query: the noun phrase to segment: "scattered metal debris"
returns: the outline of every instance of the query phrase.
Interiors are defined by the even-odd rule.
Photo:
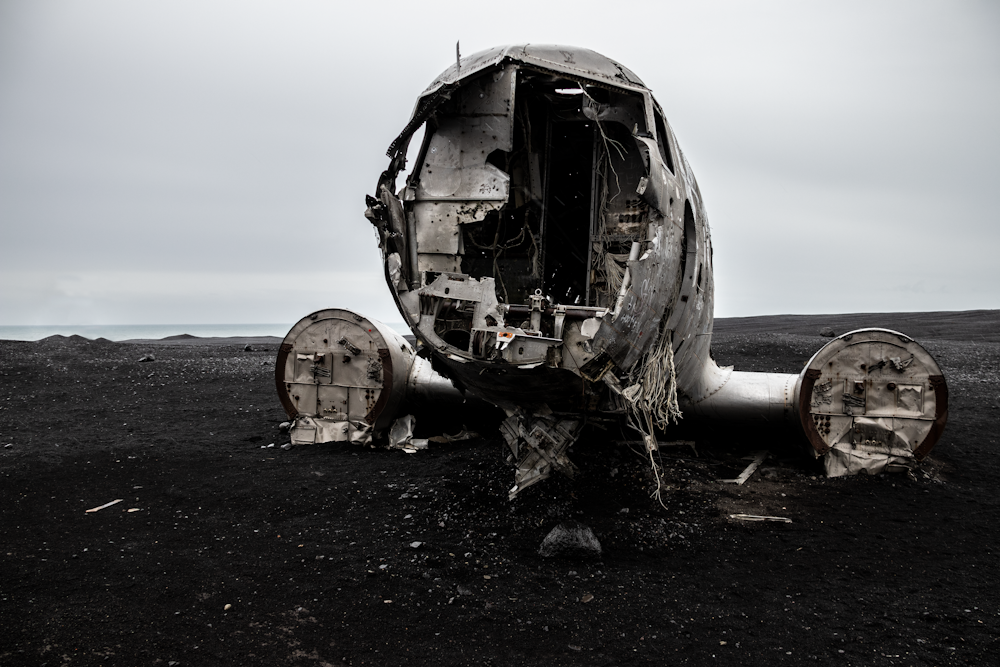
[[[468,440],[479,437],[478,433],[469,430],[463,426],[463,428],[460,432],[453,435],[445,434],[428,438],[429,442],[441,443],[458,442]]]
[[[738,485],[743,485],[757,469],[769,455],[769,451],[762,450],[753,454],[753,460],[736,479],[721,479],[720,482],[727,483],[734,483]]]
[[[406,415],[396,419],[389,431],[388,437],[389,447],[402,449],[405,448],[412,439],[416,419],[413,415]]]

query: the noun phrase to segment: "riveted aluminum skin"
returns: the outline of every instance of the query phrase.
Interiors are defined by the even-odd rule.
[[[726,381],[718,390],[699,402],[686,401],[682,405],[685,413],[727,421],[764,422],[778,423],[785,422],[797,423],[799,419],[798,392],[799,376],[794,374],[730,371]]]

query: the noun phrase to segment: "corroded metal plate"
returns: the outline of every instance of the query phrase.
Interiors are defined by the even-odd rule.
[[[842,462],[834,465],[871,467],[873,472],[895,458],[924,458],[939,438],[947,418],[947,387],[939,366],[923,347],[902,333],[884,329],[862,329],[845,334],[833,340],[813,356],[803,371],[799,396],[799,412],[804,430],[816,453]]]

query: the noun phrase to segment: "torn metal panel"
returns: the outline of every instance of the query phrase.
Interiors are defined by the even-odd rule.
[[[386,185],[383,184],[379,186],[379,199],[387,209],[389,214],[390,226],[391,233],[396,237],[402,237],[406,232],[405,228],[406,224],[402,204],[400,200],[390,191]]]
[[[809,361],[801,376],[798,403],[803,428],[817,456],[826,456],[827,473],[831,475],[848,474],[862,469],[877,472],[900,459],[922,458],[937,439],[947,417],[947,388],[939,367],[927,351],[911,339],[897,332],[881,329],[868,329],[847,333],[832,340]]]
[[[503,115],[489,118],[448,118],[430,135],[425,159],[420,172],[415,198],[419,201],[461,200],[482,201],[506,201],[509,190],[509,176],[493,165],[486,162],[489,154],[496,150],[510,150],[504,147],[504,134],[509,135],[509,129],[512,119]],[[508,128],[505,133],[500,128]]]
[[[386,262],[387,274],[390,285],[397,291],[405,291],[409,289],[403,278],[402,267],[402,261],[399,253],[390,253],[387,257]]]
[[[641,178],[636,188],[636,192],[663,217],[669,217],[674,199],[677,193],[673,176],[662,159],[658,145],[654,138],[636,135],[635,139],[647,171],[648,175]]]
[[[645,246],[649,250],[628,263],[629,281],[614,317],[605,317],[594,341],[594,350],[608,352],[619,368],[628,369],[638,362],[647,349],[660,335],[662,321],[670,309],[669,303],[677,294],[680,283],[681,256],[678,251],[683,247],[683,237],[675,225],[657,225],[650,230],[654,235]]]
[[[521,412],[514,412],[501,424],[501,433],[510,451],[509,459],[516,467],[514,486],[508,491],[511,500],[524,489],[550,476],[554,470],[571,477],[575,474],[576,468],[564,453],[579,435],[582,419],[575,417],[568,417],[541,412],[528,416]]]
[[[498,212],[508,200],[510,187],[508,174],[487,161],[495,150],[510,151],[512,147],[514,96],[516,68],[506,67],[493,74],[481,76],[456,93],[437,119],[436,126],[427,136],[421,152],[422,162],[416,171],[411,208],[419,254],[418,270],[427,272],[460,271],[458,256],[463,254],[460,225],[481,221],[489,214]],[[442,259],[433,255],[450,256]]]
[[[895,456],[882,452],[853,449],[849,444],[837,444],[832,447],[824,457],[823,463],[825,472],[828,477],[834,477],[857,474],[863,472],[869,474],[878,474],[884,472],[891,466],[907,465],[914,460],[908,453],[902,456]]]
[[[329,442],[349,442],[353,444],[367,444],[371,439],[372,426],[362,421],[340,420],[328,417],[323,418],[301,414],[295,418],[289,434],[292,445],[302,445]]]
[[[405,448],[413,438],[413,433],[415,425],[415,418],[412,414],[399,417],[395,420],[388,434],[388,444],[390,448]]]
[[[769,451],[763,450],[754,454],[751,462],[736,479],[722,479],[721,482],[726,483],[733,483],[739,485],[743,485],[752,475],[769,455]]]

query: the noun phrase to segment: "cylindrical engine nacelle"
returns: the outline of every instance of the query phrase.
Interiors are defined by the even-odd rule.
[[[462,402],[464,398],[448,379],[435,372],[427,361],[416,356],[414,349],[404,338],[383,323],[344,309],[327,309],[308,315],[291,328],[280,347],[275,370],[276,387],[283,407],[294,422],[290,433],[292,444],[346,441],[363,445],[389,427],[394,419],[406,409],[427,402]]]
[[[942,372],[930,354],[916,342],[901,333],[884,329],[863,329],[840,335],[818,351],[799,374],[737,372],[730,369],[718,369],[718,373],[729,374],[718,389],[701,401],[684,403],[684,413],[730,421],[799,423],[816,456],[825,456],[824,463],[830,477],[862,471],[878,472],[892,464],[911,458],[922,459],[936,444],[947,420],[947,387]]]

